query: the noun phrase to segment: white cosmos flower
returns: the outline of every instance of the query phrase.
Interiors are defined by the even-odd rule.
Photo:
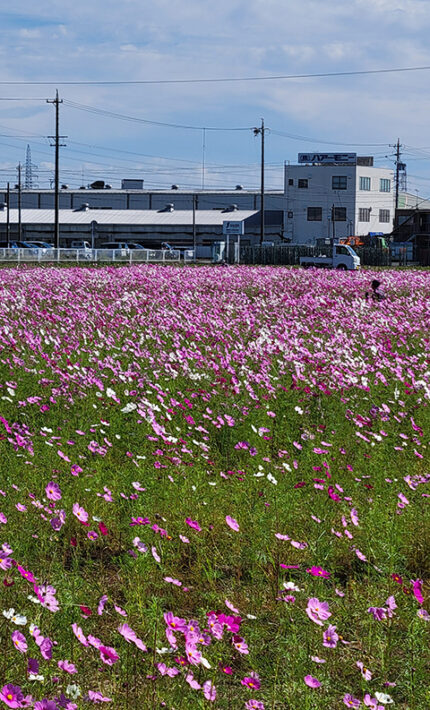
[[[277,481],[272,474],[269,473],[267,476],[267,480],[272,483],[272,484],[277,485]]]
[[[375,692],[375,696],[379,702],[385,705],[386,704],[390,704],[394,702],[390,695],[379,692]]]
[[[26,616],[16,613],[15,614],[15,609],[11,608],[8,610],[3,611],[3,615],[9,620],[13,623],[17,625],[24,625],[28,622]]]
[[[81,694],[81,690],[79,686],[75,684],[71,684],[67,686],[66,690],[66,694],[71,696],[73,700],[76,700]]]
[[[42,675],[38,675],[29,673],[28,678],[31,681],[36,681],[43,682],[44,680],[44,676]]]

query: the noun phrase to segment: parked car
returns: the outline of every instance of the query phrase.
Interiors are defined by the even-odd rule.
[[[41,249],[52,249],[54,246],[50,243],[42,241],[35,241],[31,240],[31,241],[26,242],[29,246],[34,247]]]
[[[89,242],[85,240],[75,240],[71,242],[70,247],[73,249],[80,249],[91,250],[91,247]]]
[[[116,249],[114,250],[121,249],[123,250],[142,249],[146,248],[137,243],[133,242],[108,242],[101,244],[100,248],[103,249]]]

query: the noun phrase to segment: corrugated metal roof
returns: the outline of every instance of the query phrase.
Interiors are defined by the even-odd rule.
[[[193,225],[193,210],[160,211],[154,210],[124,210],[102,209],[72,210],[60,209],[59,214],[60,224],[90,224],[94,221],[101,225],[106,224],[143,225]],[[219,210],[195,210],[195,222],[197,226],[222,225],[224,221],[242,221],[258,213],[254,210],[240,210],[223,212]],[[54,224],[54,209],[22,209],[21,214],[21,224]],[[10,213],[10,223],[18,224],[18,210],[12,209]],[[7,222],[7,212],[5,208],[0,213],[0,225]]]

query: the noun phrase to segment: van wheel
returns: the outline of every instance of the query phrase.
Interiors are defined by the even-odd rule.
[[[340,264],[336,267],[337,269],[338,270],[347,270],[347,266],[344,264]]]

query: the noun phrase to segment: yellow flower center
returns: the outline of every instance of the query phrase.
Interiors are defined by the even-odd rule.
[[[12,700],[13,699],[13,695],[11,694],[9,694],[6,696],[8,700]]]

